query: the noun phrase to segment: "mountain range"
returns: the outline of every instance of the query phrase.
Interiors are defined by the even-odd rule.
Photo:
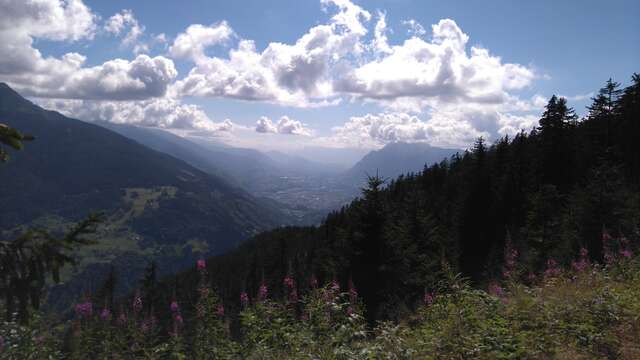
[[[63,275],[65,283],[53,289],[50,303],[64,305],[69,299],[91,288],[112,267],[122,273],[120,287],[123,292],[137,285],[135,281],[151,261],[158,261],[160,274],[175,273],[200,256],[221,254],[235,247],[246,239],[263,231],[284,225],[318,224],[328,212],[339,208],[358,195],[366,174],[376,173],[388,177],[421,170],[424,166],[450,156],[454,151],[417,144],[395,143],[368,154],[349,170],[281,152],[237,148],[207,140],[180,137],[164,130],[103,122],[92,123],[69,118],[59,113],[42,109],[21,96],[5,84],[0,84],[0,121],[36,137],[24,150],[12,154],[12,160],[0,167],[0,216],[0,239],[11,239],[28,228],[37,227],[60,233],[92,212],[101,212],[104,220],[95,237],[100,242],[83,250],[78,265]]]
[[[154,259],[161,265],[160,272],[174,272],[198,257],[208,254],[218,254],[233,248],[246,238],[267,229],[291,223],[291,219],[270,201],[260,200],[238,187],[230,185],[223,177],[215,176],[213,171],[205,172],[174,157],[149,148],[105,128],[42,109],[22,97],[4,84],[0,84],[0,121],[36,138],[23,151],[12,153],[12,159],[0,168],[0,238],[12,238],[27,227],[41,227],[60,232],[93,211],[103,213],[103,223],[97,236],[99,243],[86,249],[79,264],[66,278],[69,286],[78,291],[87,284],[82,281],[114,264],[120,269],[126,269],[125,283],[130,279],[137,279],[144,266]]]

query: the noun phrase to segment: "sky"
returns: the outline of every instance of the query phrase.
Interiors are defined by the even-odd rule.
[[[481,136],[490,141],[534,127],[550,95],[564,96],[580,115],[584,115],[591,96],[609,77],[626,85],[633,72],[640,72],[640,1],[566,1],[288,0],[182,1],[0,0],[0,79],[41,106],[87,121],[99,120],[162,128],[186,137],[197,137],[236,146],[296,153],[308,149],[375,149],[395,141],[422,142],[441,147],[466,148]]]

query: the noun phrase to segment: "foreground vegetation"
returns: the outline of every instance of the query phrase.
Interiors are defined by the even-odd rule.
[[[640,258],[634,256],[625,238],[612,240],[606,232],[603,236],[605,264],[592,264],[584,248],[568,268],[562,268],[552,259],[542,274],[522,274],[517,251],[505,248],[505,265],[501,278],[489,284],[486,291],[474,288],[462,277],[454,275],[444,263],[443,277],[433,291],[425,293],[422,305],[409,317],[399,322],[379,322],[373,329],[367,326],[357,289],[350,281],[344,289],[335,281],[319,288],[315,279],[309,279],[311,292],[299,297],[296,280],[288,276],[282,281],[289,294],[279,299],[271,298],[268,287],[262,284],[254,298],[243,292],[239,295],[243,308],[239,315],[240,328],[237,334],[230,332],[230,319],[222,303],[210,287],[204,259],[197,263],[200,276],[199,297],[193,309],[185,309],[175,300],[165,304],[171,315],[166,321],[158,320],[153,311],[145,312],[142,297],[138,292],[130,302],[114,311],[88,299],[75,305],[75,318],[57,328],[51,328],[42,320],[34,319],[29,326],[6,321],[0,329],[1,343],[0,358],[5,359],[270,359],[427,359],[431,358],[456,359],[584,359],[601,358],[639,359],[640,352]]]

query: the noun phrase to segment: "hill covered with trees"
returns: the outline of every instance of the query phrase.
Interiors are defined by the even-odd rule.
[[[201,171],[174,157],[152,150],[107,129],[63,116],[59,113],[42,109],[24,98],[4,84],[0,84],[0,122],[37,138],[28,143],[28,151],[11,152],[11,159],[0,166],[0,240],[12,240],[29,228],[39,228],[61,234],[92,212],[100,212],[104,215],[95,235],[96,244],[82,249],[76,269],[67,268],[63,273],[64,286],[52,292],[52,299],[63,299],[62,304],[96,285],[94,279],[107,275],[111,266],[122,269],[119,289],[129,291],[141,275],[147,262],[157,258],[161,273],[170,274],[183,269],[199,257],[220,253],[236,247],[240,242],[262,231],[288,223],[288,218],[271,203],[260,200],[219,178]]]
[[[586,249],[592,261],[604,261],[601,237],[604,231],[615,237],[626,237],[637,247],[640,232],[640,151],[635,147],[640,135],[640,75],[635,74],[629,86],[623,89],[611,80],[597,93],[586,117],[579,120],[564,98],[553,96],[548,103],[536,129],[501,139],[490,145],[480,138],[471,149],[416,173],[404,175],[385,184],[380,179],[371,178],[361,197],[339,211],[330,214],[319,227],[283,228],[260,234],[232,253],[209,259],[212,283],[218,287],[228,303],[238,304],[238,293],[255,291],[263,281],[277,294],[285,295],[282,279],[287,273],[304,280],[314,276],[324,282],[335,280],[342,284],[354,281],[363,299],[367,320],[398,319],[411,313],[424,294],[440,281],[443,261],[481,287],[501,274],[504,263],[503,250],[508,245],[519,252],[522,266],[533,275],[543,271],[550,260],[568,265],[580,248]],[[188,294],[194,287],[195,273],[186,273],[166,285],[178,294]]]

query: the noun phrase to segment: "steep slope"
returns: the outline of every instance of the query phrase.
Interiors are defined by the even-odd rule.
[[[324,215],[347,202],[353,197],[353,192],[339,188],[341,184],[336,181],[336,175],[340,172],[335,166],[318,163],[299,157],[277,152],[264,153],[255,149],[237,148],[208,140],[186,139],[162,130],[129,125],[100,122],[98,124],[151,148],[176,157],[203,171],[223,178],[261,199],[268,199],[293,219],[298,224],[317,224]]]
[[[194,142],[166,131],[159,129],[123,124],[117,124],[101,121],[93,123],[113,131],[137,142],[145,146],[163,153],[168,154],[189,164],[205,172],[223,179],[232,184],[240,184],[237,178],[237,174],[224,168],[228,162],[233,162],[233,156],[223,152],[224,147],[221,143],[216,150],[211,150]]]
[[[344,174],[345,178],[358,183],[363,183],[366,179],[367,175],[375,175],[376,173],[383,178],[394,178],[402,174],[422,171],[425,165],[430,165],[441,161],[460,151],[455,149],[448,149],[433,147],[427,144],[421,143],[413,143],[395,142],[387,145],[381,149],[372,151],[365,156]]]
[[[105,212],[105,223],[97,237],[101,242],[87,250],[77,274],[94,271],[98,263],[103,267],[112,262],[126,266],[126,276],[136,276],[150,259],[160,259],[165,271],[174,271],[201,254],[218,254],[234,247],[249,236],[287,222],[286,218],[273,205],[257,200],[244,191],[230,185],[221,179],[205,173],[173,157],[150,149],[111,131],[92,124],[68,118],[58,113],[44,110],[29,102],[4,84],[0,84],[0,121],[35,136],[36,140],[29,143],[23,151],[12,153],[12,160],[0,167],[0,237],[10,238],[23,225],[35,225],[56,229],[60,229],[94,211]]]

